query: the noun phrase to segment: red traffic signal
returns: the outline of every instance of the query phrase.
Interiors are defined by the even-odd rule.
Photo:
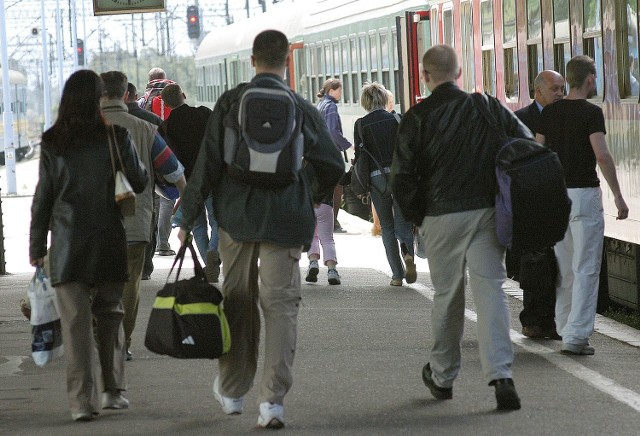
[[[199,12],[198,6],[192,5],[187,8],[187,22],[188,34],[189,38],[193,39],[197,39],[200,37],[201,31]]]
[[[77,39],[77,49],[78,65],[80,66],[84,66],[85,64],[84,43],[82,39]]]

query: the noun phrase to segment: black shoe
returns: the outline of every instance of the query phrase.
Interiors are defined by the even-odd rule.
[[[150,280],[150,274],[143,274],[141,278],[141,280]]]
[[[497,410],[519,410],[521,407],[521,403],[517,393],[512,378],[505,378],[491,381],[489,385],[495,387],[495,394],[497,402]]]
[[[423,367],[422,374],[422,378],[424,383],[429,389],[431,393],[436,399],[443,400],[452,399],[452,388],[446,388],[437,386],[432,378],[432,372],[430,368],[430,363],[428,363]]]
[[[131,361],[133,360],[133,356],[131,352],[127,349],[126,352],[126,361]]]
[[[542,332],[543,337],[547,339],[556,340],[562,340],[562,338],[557,332],[554,326],[550,328],[546,329],[545,328]]]

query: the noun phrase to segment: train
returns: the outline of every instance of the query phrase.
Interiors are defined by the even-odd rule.
[[[422,54],[434,44],[447,44],[455,48],[461,63],[462,72],[457,85],[469,92],[485,92],[496,97],[514,111],[533,102],[534,89],[533,82],[539,72],[550,69],[565,75],[565,67],[571,57],[584,54],[591,56],[597,64],[597,93],[590,101],[602,107],[606,119],[607,142],[615,161],[618,178],[630,211],[628,219],[619,222],[611,191],[603,184],[603,198],[605,210],[605,241],[604,266],[611,300],[639,311],[640,295],[640,122],[640,81],[638,36],[638,0],[354,0],[347,2],[336,0],[302,1],[277,4],[268,12],[210,32],[200,44],[195,57],[198,102],[212,107],[223,92],[252,77],[250,58],[252,40],[259,31],[269,28],[281,30],[290,38],[291,61],[285,78],[291,88],[315,104],[317,92],[325,79],[334,77],[343,80],[343,100],[338,104],[346,137],[351,138],[354,120],[366,114],[359,104],[359,94],[363,83],[377,81],[395,94],[396,111],[402,113],[428,95],[420,74]]]
[[[35,146],[29,138],[27,114],[27,77],[21,72],[14,70],[9,70],[8,74],[9,78],[11,99],[11,108],[13,115],[13,127],[15,160],[18,162],[27,159],[33,155]],[[4,104],[0,97],[0,165],[5,165],[4,122]],[[2,70],[0,67],[0,88],[3,82]]]

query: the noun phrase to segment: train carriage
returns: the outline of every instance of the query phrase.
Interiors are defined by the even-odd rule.
[[[26,92],[27,80],[26,76],[21,72],[13,70],[9,70],[9,76],[11,108],[13,115],[13,128],[15,157],[16,161],[20,161],[29,155],[32,151],[32,147],[28,137],[28,132]],[[0,97],[0,165],[4,165],[5,161],[5,157],[4,153],[5,147],[4,130],[4,103]],[[2,86],[2,70],[0,67],[0,86]]]
[[[640,290],[638,278],[640,267],[640,184],[638,169],[640,158],[640,135],[638,17],[638,0],[435,0],[429,1],[357,0],[346,2],[335,0],[283,2],[266,14],[217,30],[206,36],[196,56],[199,103],[212,106],[219,94],[252,76],[249,60],[252,39],[261,29],[276,28],[286,33],[292,41],[292,60],[287,79],[292,88],[315,104],[317,91],[326,78],[335,77],[342,79],[344,91],[340,109],[345,135],[352,138],[353,121],[365,114],[359,105],[359,93],[364,81],[379,81],[395,93],[397,111],[402,112],[425,96],[426,90],[420,79],[420,57],[431,45],[443,43],[454,46],[461,60],[462,73],[458,85],[469,92],[486,92],[495,96],[513,110],[530,104],[533,97],[533,79],[543,69],[553,69],[564,75],[566,63],[572,56],[586,54],[595,59],[597,67],[597,95],[590,101],[601,106],[605,115],[608,144],[615,161],[619,180],[630,210],[629,219],[616,222],[616,210],[609,188],[603,185],[610,296],[617,301],[638,309]]]

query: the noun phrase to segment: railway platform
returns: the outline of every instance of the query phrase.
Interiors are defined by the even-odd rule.
[[[428,358],[433,291],[426,261],[418,259],[418,282],[398,288],[389,286],[390,275],[381,240],[370,235],[370,224],[340,211],[340,221],[349,233],[335,235],[342,285],[329,287],[321,270],[318,284],[303,284],[303,303],[300,310],[298,344],[294,369],[294,385],[285,400],[285,434],[308,435],[381,435],[397,434],[480,435],[631,435],[640,433],[640,333],[600,318],[592,341],[596,356],[562,356],[559,341],[535,341],[522,336],[517,316],[522,307],[516,282],[506,283],[512,317],[512,337],[515,351],[514,380],[522,401],[521,411],[497,412],[493,390],[482,380],[477,344],[474,304],[468,293],[461,373],[449,401],[436,401],[421,381],[421,370]],[[225,416],[212,394],[212,383],[218,369],[214,360],[180,360],[152,354],[142,343],[154,295],[165,283],[172,258],[154,257],[156,269],[150,280],[142,282],[140,311],[131,349],[135,358],[126,364],[130,410],[103,411],[92,423],[71,422],[66,400],[64,366],[61,359],[39,369],[30,358],[30,327],[19,311],[19,299],[24,298],[32,270],[26,261],[30,197],[2,198],[5,221],[8,276],[0,276],[0,434],[23,435],[75,435],[242,434],[256,432],[257,410],[255,388],[246,395],[243,415]],[[172,244],[179,244],[172,234]]]

